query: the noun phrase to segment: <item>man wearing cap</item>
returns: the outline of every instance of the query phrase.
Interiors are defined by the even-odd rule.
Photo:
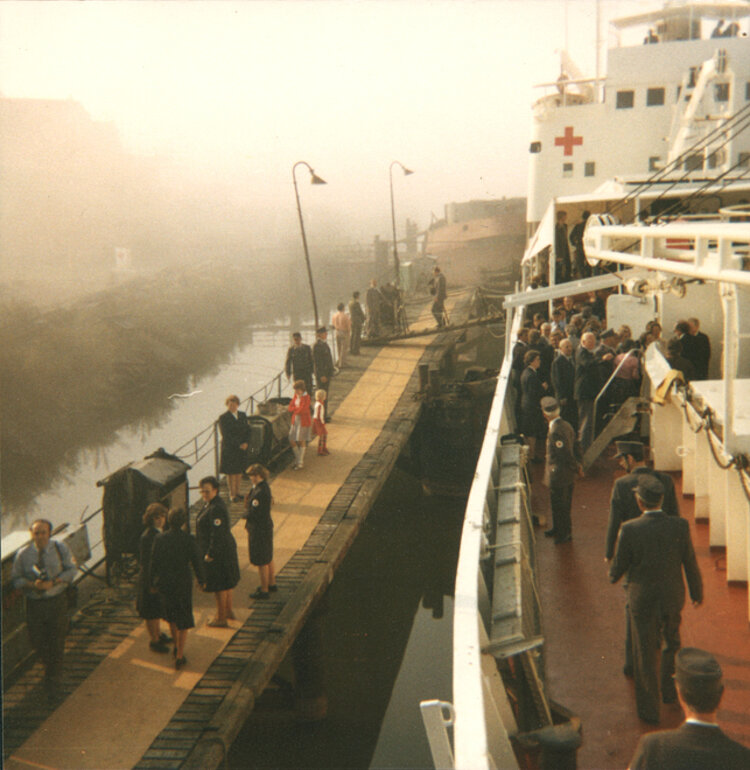
[[[605,560],[610,561],[614,555],[616,540],[622,523],[640,516],[641,512],[635,496],[635,490],[642,474],[649,474],[657,478],[664,487],[663,511],[668,515],[680,516],[680,512],[673,481],[668,474],[651,469],[646,465],[644,444],[639,441],[616,441],[617,453],[614,457],[618,459],[620,467],[628,474],[616,480],[612,488],[609,519],[605,547]]]
[[[314,369],[317,389],[326,390],[326,400],[334,370],[333,359],[331,350],[327,342],[327,331],[325,327],[319,327],[316,332],[316,341],[313,346],[312,354],[313,352]],[[330,421],[326,415],[326,422]]]
[[[623,524],[618,537],[615,554],[609,570],[610,581],[615,584],[622,576],[626,576],[627,603],[632,635],[632,656],[637,710],[640,718],[651,724],[659,723],[659,685],[657,653],[661,645],[661,695],[664,702],[670,703],[676,700],[673,678],[676,652],[680,647],[679,629],[685,597],[683,569],[694,606],[699,606],[703,598],[702,578],[698,567],[687,521],[679,517],[667,515],[661,508],[665,490],[660,480],[649,474],[641,474],[636,489],[636,495],[642,515]]]
[[[679,516],[680,512],[673,481],[670,475],[646,467],[645,448],[641,441],[616,441],[617,454],[615,456],[618,460],[621,468],[627,471],[627,475],[616,480],[611,493],[609,518],[605,546],[605,561],[609,562],[613,558],[618,534],[621,526],[624,522],[637,518],[641,515],[635,492],[640,477],[644,474],[650,474],[659,480],[664,487],[663,510],[667,515]],[[630,678],[633,674],[630,617],[626,606],[626,629],[624,674]]]
[[[562,418],[576,430],[578,422],[577,408],[574,397],[575,365],[573,361],[573,345],[569,339],[565,338],[559,342],[559,351],[551,364],[551,380],[555,395],[560,405]]]
[[[552,528],[544,532],[547,537],[554,537],[555,544],[570,542],[572,538],[571,517],[571,508],[574,483],[577,473],[582,476],[582,453],[573,428],[560,417],[560,407],[556,398],[544,397],[541,401],[542,411],[549,425],[546,450],[545,482],[550,491],[550,505],[552,516]]]
[[[677,697],[685,715],[685,722],[677,729],[650,733],[642,736],[628,770],[689,770],[693,768],[720,768],[724,770],[744,770],[750,767],[750,749],[732,740],[724,734],[717,724],[717,711],[724,690],[721,667],[713,655],[697,648],[683,648],[677,653],[675,680]]]

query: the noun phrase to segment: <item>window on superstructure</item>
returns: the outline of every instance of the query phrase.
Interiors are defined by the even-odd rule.
[[[592,161],[584,163],[584,177],[592,177],[596,175],[596,166],[595,162]]]
[[[647,93],[646,102],[647,106],[660,106],[665,104],[665,89],[662,87],[658,88],[648,88]]]
[[[725,164],[726,158],[726,152],[725,148],[721,148],[711,153],[708,157],[708,169],[714,169],[721,166]]]
[[[750,81],[747,81],[745,85],[745,97],[746,101],[750,101]]]
[[[574,167],[573,163],[569,162],[563,163],[563,168],[562,172],[563,178],[569,178],[573,177],[573,173]]]
[[[750,152],[739,152],[738,162],[739,166],[744,167],[750,167]]]
[[[661,169],[662,165],[660,156],[650,156],[649,159],[649,171],[653,172]]]
[[[616,96],[616,109],[629,109],[634,107],[634,91],[630,90],[625,91],[617,91]]]
[[[698,153],[687,156],[684,162],[684,170],[688,172],[692,171],[703,170],[703,155]]]
[[[714,83],[714,97],[716,102],[728,102],[730,94],[729,83]]]
[[[682,89],[682,85],[678,85],[676,88],[676,101],[679,102]]]
[[[542,143],[539,141],[535,141],[530,144],[529,152],[534,154],[540,153],[542,148]]]

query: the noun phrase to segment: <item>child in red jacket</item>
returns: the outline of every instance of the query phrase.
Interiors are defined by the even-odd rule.
[[[297,380],[294,384],[294,395],[288,407],[288,411],[292,414],[292,420],[289,438],[295,457],[295,462],[293,469],[298,470],[303,468],[305,450],[311,436],[311,429],[312,421],[310,411],[310,398],[306,391],[306,386],[304,380]]]

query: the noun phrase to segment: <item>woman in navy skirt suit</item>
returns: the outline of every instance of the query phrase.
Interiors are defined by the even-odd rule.
[[[273,522],[271,516],[272,495],[268,483],[268,472],[265,467],[259,464],[254,464],[247,470],[252,486],[245,500],[245,527],[248,533],[248,547],[250,563],[258,567],[261,586],[250,596],[254,599],[269,599],[269,592],[277,591],[273,558]]]
[[[202,555],[206,577],[206,591],[213,592],[216,599],[217,615],[207,624],[212,627],[228,627],[228,619],[234,619],[232,604],[232,589],[237,585],[240,577],[236,543],[231,531],[231,523],[227,508],[219,493],[219,483],[215,477],[209,476],[200,480],[200,493],[205,503],[196,519],[196,533],[199,549]]]
[[[194,621],[192,607],[192,584],[191,565],[199,584],[203,585],[205,580],[203,566],[195,539],[183,529],[187,519],[184,509],[170,509],[167,518],[169,529],[155,538],[151,556],[151,566],[150,570],[152,586],[157,590],[163,606],[163,615],[169,624],[174,642],[175,667],[180,670],[186,663],[184,650],[188,629],[194,627]]]
[[[137,581],[136,608],[139,616],[144,619],[150,639],[150,650],[164,654],[169,651],[167,644],[169,638],[160,632],[160,620],[164,614],[160,596],[152,584],[151,577],[151,557],[154,541],[165,525],[168,509],[160,503],[152,503],[147,507],[143,517],[143,523],[145,527],[139,542],[139,556],[140,570]]]

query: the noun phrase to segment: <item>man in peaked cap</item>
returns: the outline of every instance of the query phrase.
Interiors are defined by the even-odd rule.
[[[573,428],[560,417],[560,407],[558,401],[551,397],[543,397],[540,402],[543,414],[548,423],[548,430],[546,450],[545,482],[550,489],[550,505],[552,516],[552,528],[544,533],[547,537],[554,537],[555,544],[570,542],[572,538],[571,515],[572,496],[576,473],[582,475],[582,453]]]
[[[662,509],[667,515],[680,516],[679,507],[672,478],[667,474],[646,467],[644,444],[639,441],[616,441],[617,453],[614,457],[618,459],[621,468],[627,471],[627,475],[615,480],[611,493],[609,518],[605,546],[605,561],[609,562],[614,555],[616,541],[621,525],[625,522],[639,517],[641,513],[635,494],[635,490],[642,475],[649,474],[658,479],[664,487],[664,497],[662,503]],[[624,674],[632,677],[631,634],[628,610],[626,605],[626,630]]]
[[[713,655],[697,648],[683,648],[676,654],[676,671],[675,678],[677,698],[685,714],[685,721],[678,729],[655,732],[642,736],[629,766],[630,770],[688,770],[692,768],[720,768],[724,770],[741,770],[750,767],[750,749],[728,738],[717,725],[717,711],[724,690],[721,667]]]
[[[638,480],[636,495],[642,515],[623,524],[618,537],[615,555],[609,570],[610,581],[615,584],[622,576],[626,576],[627,603],[632,635],[631,645],[637,710],[639,717],[650,724],[658,724],[660,716],[660,689],[663,701],[672,704],[676,699],[673,677],[675,669],[675,656],[680,647],[679,627],[685,598],[684,571],[693,605],[697,607],[703,600],[702,578],[698,567],[687,521],[679,517],[667,515],[662,509],[664,487],[658,478],[643,473]],[[661,646],[661,687],[659,680],[657,654]]]

